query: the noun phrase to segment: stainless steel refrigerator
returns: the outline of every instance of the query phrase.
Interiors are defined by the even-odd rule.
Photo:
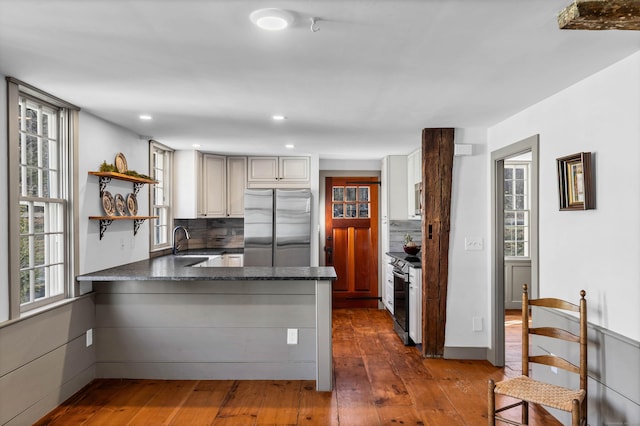
[[[311,229],[310,220],[311,194],[309,189],[246,189],[244,203],[245,212],[244,223],[244,266],[310,266],[310,251]]]

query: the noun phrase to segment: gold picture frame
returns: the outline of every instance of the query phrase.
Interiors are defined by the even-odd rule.
[[[593,171],[591,166],[592,152],[582,152],[575,154],[563,157],[557,159],[557,165],[559,189],[559,196],[560,210],[580,210],[595,209],[595,197],[593,181]]]

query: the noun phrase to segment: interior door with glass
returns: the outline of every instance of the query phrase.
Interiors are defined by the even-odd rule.
[[[325,265],[335,267],[337,280],[333,282],[333,306],[337,308],[346,307],[378,307],[378,177],[326,177],[325,220],[326,237],[325,246]]]

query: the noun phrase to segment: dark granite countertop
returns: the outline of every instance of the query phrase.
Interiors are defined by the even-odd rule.
[[[189,249],[178,252],[177,256],[183,256],[202,255],[209,256],[213,255],[236,254],[241,254],[244,252],[244,248],[201,248],[197,249]]]
[[[404,252],[387,252],[386,254],[392,257],[408,262],[412,267],[417,268],[421,268],[421,252],[420,254],[419,252],[417,256],[413,256],[409,255]]]
[[[187,254],[169,255],[140,261],[81,275],[76,277],[78,281],[127,281],[131,280],[144,281],[227,281],[232,280],[243,281],[276,280],[335,280],[337,276],[333,267],[189,267],[207,259],[206,255],[199,256],[187,250]],[[209,250],[208,254],[213,254]]]

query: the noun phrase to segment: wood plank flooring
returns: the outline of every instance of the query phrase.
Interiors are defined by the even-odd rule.
[[[345,425],[349,426],[366,425],[486,425],[487,395],[487,379],[498,379],[519,374],[519,348],[513,339],[519,341],[520,325],[513,315],[507,317],[507,345],[518,353],[510,356],[506,368],[497,368],[484,361],[457,361],[437,359],[422,359],[417,348],[404,346],[393,331],[390,317],[386,311],[371,309],[338,309],[333,312],[333,341],[335,388],[333,392],[315,392],[315,381],[294,381],[280,380],[258,381],[210,380],[186,381],[97,379],[39,421],[36,425]],[[531,408],[531,425],[561,425],[543,410]],[[517,410],[512,415],[519,418]]]

